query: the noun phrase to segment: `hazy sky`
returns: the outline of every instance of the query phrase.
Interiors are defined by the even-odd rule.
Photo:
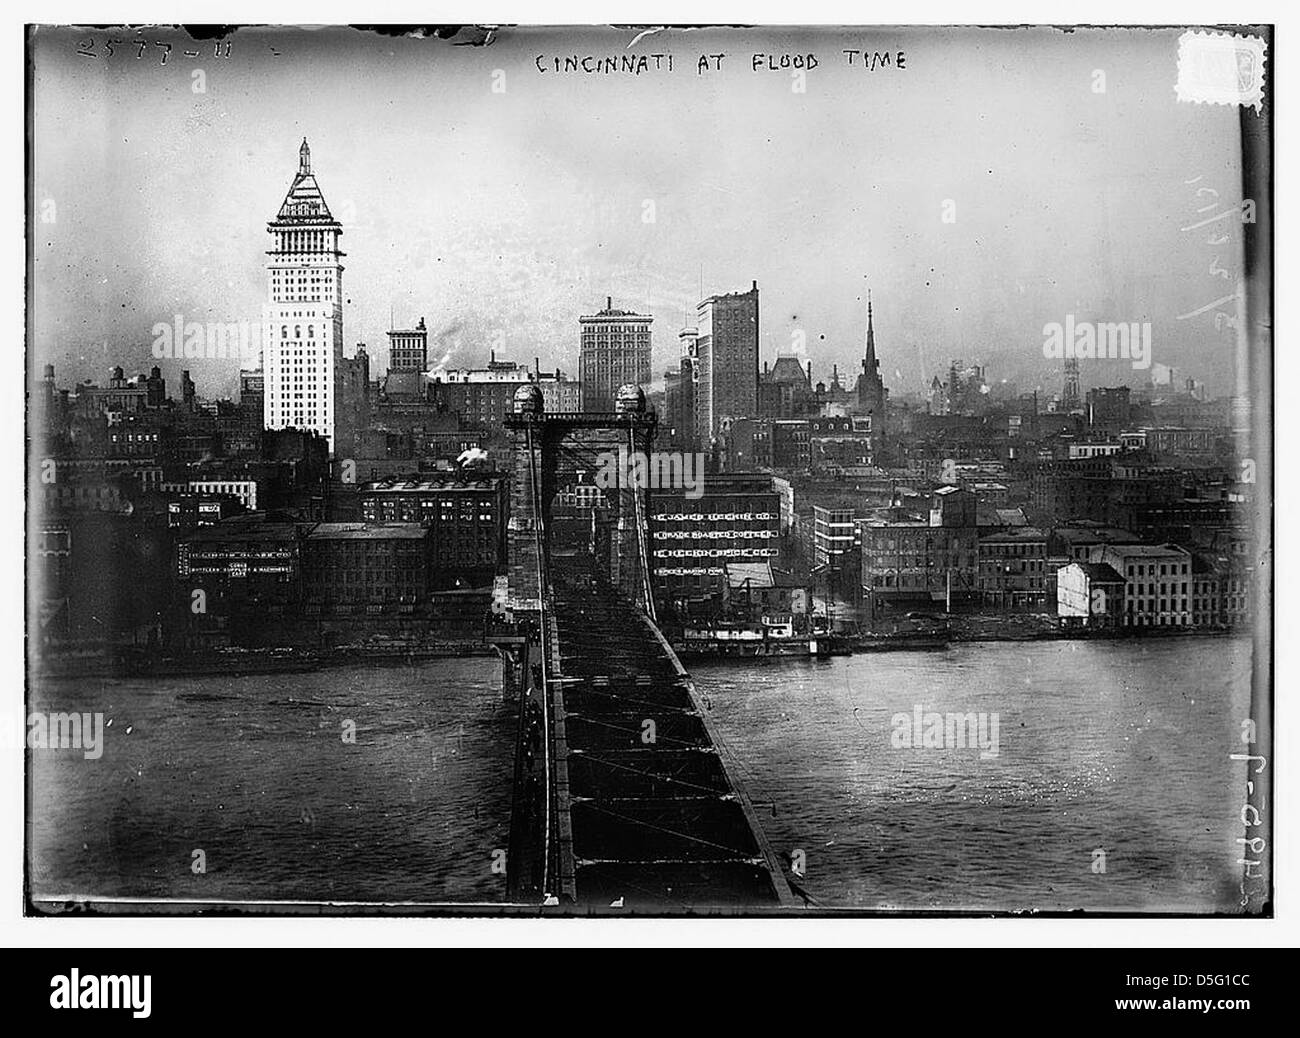
[[[384,367],[390,307],[399,327],[427,317],[432,361],[480,365],[493,347],[505,358],[577,370],[578,318],[605,303],[653,314],[655,378],[678,356],[677,333],[701,295],[760,287],[763,359],[789,351],[801,331],[817,378],[856,370],[863,346],[866,286],[872,287],[881,370],[894,393],[920,390],[955,357],[986,362],[990,380],[1015,377],[1023,390],[1060,391],[1060,368],[1043,359],[1043,324],[1052,321],[1151,321],[1154,360],[1231,392],[1234,338],[1208,315],[1176,319],[1231,291],[1211,265],[1240,275],[1240,226],[1218,247],[1187,226],[1240,199],[1237,109],[1176,101],[1177,30],[667,30],[638,40],[630,29],[504,30],[485,48],[340,30],[255,30],[236,33],[228,58],[170,28],[156,33],[39,31],[33,44],[34,361],[56,363],[60,382],[103,377],[114,362],[147,370],[152,326],[179,313],[194,321],[258,321],[266,294],[266,230],[294,176],[302,136],[310,139],[314,171],[333,214],[345,220],[345,342],[365,342]],[[672,73],[555,74],[555,56],[673,54]],[[169,380],[190,366],[204,396],[234,392],[237,362],[164,362]],[[753,71],[752,55],[815,54],[803,94],[794,91],[791,70]],[[1147,380],[1126,362],[1081,361],[1083,387]],[[844,49],[905,54],[904,69],[849,67]],[[719,71],[697,72],[700,55],[725,54]],[[193,71],[203,71],[206,93],[193,92]],[[76,53],[92,37],[95,58]]]

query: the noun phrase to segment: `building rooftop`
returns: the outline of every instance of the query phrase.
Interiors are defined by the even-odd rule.
[[[1097,543],[1140,543],[1140,537],[1122,529],[1095,524],[1086,525],[1072,524],[1067,526],[1056,527],[1052,532],[1055,537],[1070,543],[1092,544]]]
[[[861,525],[878,528],[897,527],[930,527],[928,516],[924,517],[913,510],[902,506],[891,506],[886,508],[874,510],[868,518],[858,520]]]
[[[607,297],[607,307],[594,315],[584,315],[579,318],[581,322],[603,319],[609,319],[630,318],[649,322],[653,319],[651,315],[644,314],[613,308],[612,303],[612,297]]]
[[[1078,566],[1092,582],[1102,583],[1119,584],[1125,583],[1125,578],[1109,565],[1100,563],[1078,562],[1072,564]]]
[[[992,508],[981,505],[977,510],[977,525],[993,527],[1022,527],[1028,525],[1028,521],[1022,509],[1018,507],[1012,508]]]
[[[393,540],[397,539],[414,540],[424,539],[431,536],[431,528],[421,523],[398,523],[376,524],[335,522],[335,523],[317,523],[307,535],[308,540]]]
[[[293,541],[297,535],[297,525],[291,522],[269,522],[252,519],[246,515],[236,517],[211,526],[200,527],[182,539],[187,543],[212,543],[261,540]]]
[[[1157,557],[1184,556],[1191,554],[1186,550],[1173,544],[1167,544],[1158,545],[1142,544],[1115,544],[1106,545],[1117,553],[1126,557]]]
[[[409,329],[392,329],[387,332],[388,336],[408,336],[427,335],[427,330],[424,318],[421,317],[416,327]]]
[[[362,486],[361,493],[418,493],[451,490],[497,490],[504,476],[499,475],[477,474],[472,476],[458,471],[448,471],[445,475],[433,474],[422,474],[368,482]]]
[[[750,587],[771,587],[775,586],[771,565],[768,561],[743,563],[725,563],[724,567],[729,585],[732,589],[744,586],[747,581]]]
[[[702,492],[704,496],[749,495],[760,493],[777,493],[777,489],[773,484],[771,476],[765,473],[735,472],[737,473],[707,473],[702,475]],[[661,488],[651,490],[650,497],[667,499],[684,496],[686,488]]]
[[[1037,527],[1026,526],[1009,528],[985,535],[980,538],[981,543],[1033,541],[1045,541],[1047,536],[1045,531]]]
[[[799,360],[793,356],[779,356],[775,361],[766,380],[773,384],[808,384],[808,373],[800,364]]]

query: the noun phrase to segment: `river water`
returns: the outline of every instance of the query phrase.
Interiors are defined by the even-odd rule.
[[[1246,764],[1228,759],[1241,751],[1240,722],[1249,716],[1250,640],[1190,637],[1126,642],[964,643],[941,652],[865,654],[822,661],[775,661],[759,670],[709,662],[692,670],[774,848],[784,856],[803,850],[804,889],[826,906],[964,911],[1064,910],[1197,912],[1231,911],[1238,896],[1241,820]],[[990,737],[994,713],[998,719],[997,757],[969,748],[924,745],[914,746],[915,724],[894,725],[895,714],[913,720],[918,705],[924,712],[984,714]]]
[[[1230,761],[1249,702],[1250,646],[1246,640],[1181,638],[1143,641],[963,644],[942,652],[868,654],[823,661],[708,663],[693,667],[696,683],[776,850],[799,855],[806,893],[826,907],[974,910],[1230,911],[1236,899],[1244,764]],[[211,899],[478,902],[505,898],[500,853],[508,843],[514,714],[501,704],[499,662],[480,658],[433,660],[411,667],[332,668],[314,673],[126,680],[44,680],[33,684],[31,710],[102,712],[112,723],[97,761],[70,750],[31,752],[29,866],[34,895]],[[918,705],[923,712],[983,714],[986,737],[997,714],[997,755],[972,747],[899,745]]]
[[[481,901],[505,898],[505,877],[492,867],[508,844],[515,715],[501,704],[500,663],[487,657],[431,660],[416,666],[333,668],[305,674],[37,682],[31,710],[100,711],[110,720],[98,761],[69,750],[32,751],[29,862],[36,897],[68,895],[258,900]]]

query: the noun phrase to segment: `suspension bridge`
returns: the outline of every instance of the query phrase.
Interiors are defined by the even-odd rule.
[[[645,487],[603,487],[601,504],[579,523],[558,531],[552,505],[557,493],[595,471],[603,452],[649,453],[656,426],[638,386],[622,387],[613,413],[546,413],[537,386],[521,386],[506,424],[513,441],[513,481],[508,536],[508,607],[524,636],[503,649],[510,688],[518,689],[519,717],[507,876],[511,901],[579,912],[647,911],[656,913],[724,911],[795,903],[783,866],[761,831],[752,804],[691,680],[657,626]]]

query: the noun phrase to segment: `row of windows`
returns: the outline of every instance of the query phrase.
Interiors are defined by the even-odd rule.
[[[897,576],[890,574],[876,575],[873,586],[878,587],[907,587],[926,588],[940,586],[941,582],[937,582],[931,579],[926,575],[914,575],[902,574]]]
[[[298,340],[302,339],[301,325],[295,325],[293,328],[293,339]],[[281,325],[281,340],[289,338],[288,325]],[[308,325],[307,339],[315,339],[315,325]],[[325,331],[325,326],[322,326],[322,336]]]
[[[878,553],[883,551],[920,552],[920,539],[908,538],[890,538],[884,539],[877,537],[873,538],[869,537],[866,543],[870,552]],[[968,541],[965,545],[957,544],[953,548],[965,548],[973,553],[976,549],[973,542]],[[934,550],[933,540],[928,538],[924,542],[926,553]]]
[[[776,532],[769,529],[761,529],[749,530],[699,530],[664,532],[658,535],[661,539],[669,541],[680,540],[708,539],[719,540],[742,539],[771,539],[777,537]]]
[[[917,568],[948,568],[965,569],[972,564],[969,555],[958,553],[947,556],[941,555],[937,557],[896,555],[877,555],[873,557],[876,569],[891,567],[898,568],[906,567]]]
[[[665,513],[652,515],[652,519],[659,522],[684,521],[696,522],[705,521],[768,521],[779,518],[776,514],[770,512],[716,513]]]
[[[1126,601],[1126,612],[1132,613],[1137,612],[1148,612],[1156,608],[1156,599],[1148,598],[1144,601],[1138,601],[1128,597]],[[1165,612],[1172,610],[1186,612],[1188,608],[1187,598],[1180,599],[1159,599],[1158,611]]]
[[[1152,576],[1156,575],[1156,564],[1128,564],[1125,571],[1129,576],[1138,575],[1147,575]],[[1175,575],[1188,573],[1188,563],[1180,564],[1159,564],[1159,575],[1167,575],[1171,573]]]

